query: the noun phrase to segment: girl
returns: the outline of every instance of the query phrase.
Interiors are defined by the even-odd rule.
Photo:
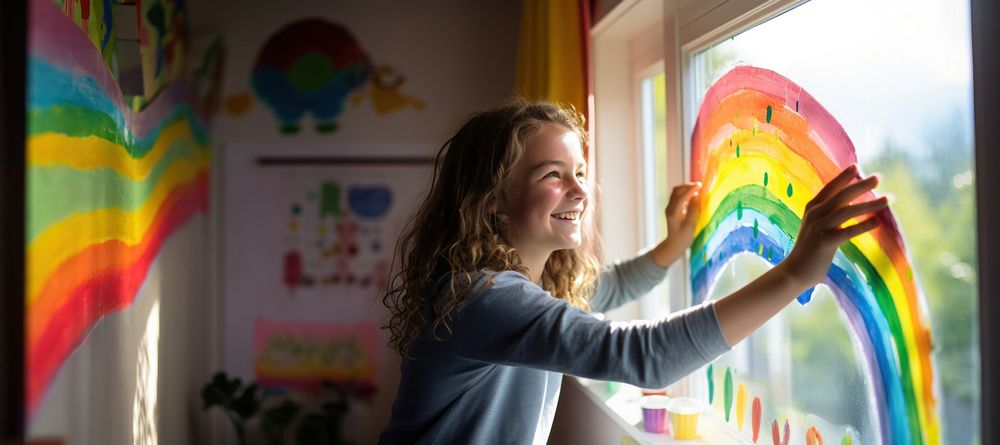
[[[698,209],[692,204],[701,184],[685,184],[674,189],[666,210],[668,237],[656,246],[630,260],[600,269],[596,253],[599,249],[588,223],[593,220],[582,145],[586,140],[581,115],[549,103],[518,100],[472,117],[439,151],[430,191],[399,245],[400,270],[393,278],[383,302],[390,309],[390,345],[403,356],[400,385],[389,424],[379,440],[386,444],[441,443],[546,443],[563,374],[629,383],[641,387],[665,387],[727,351],[825,276],[838,245],[877,226],[874,217],[844,228],[844,222],[886,208],[886,198],[850,204],[877,184],[877,177],[860,178],[854,165],[827,184],[808,205],[795,246],[784,261],[736,293],[654,322],[621,323],[599,320],[586,311],[606,311],[645,294],[665,278],[667,269],[691,244]]]

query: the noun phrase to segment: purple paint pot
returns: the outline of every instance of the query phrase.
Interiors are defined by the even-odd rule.
[[[651,395],[641,397],[639,401],[643,414],[643,427],[646,432],[655,433],[670,433],[670,424],[668,419],[667,406],[670,398],[660,395]]]

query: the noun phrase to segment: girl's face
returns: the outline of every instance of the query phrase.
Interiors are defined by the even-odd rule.
[[[581,243],[581,221],[588,204],[589,195],[585,186],[586,166],[578,136],[570,129],[560,124],[548,124],[526,141],[526,152],[512,170],[511,185],[505,196],[505,212],[513,224],[513,243],[523,256],[544,256],[543,262],[552,251],[579,247]]]

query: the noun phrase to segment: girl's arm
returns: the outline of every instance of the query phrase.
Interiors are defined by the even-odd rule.
[[[437,357],[448,353],[477,362],[522,366],[595,379],[619,381],[642,387],[664,387],[704,365],[730,349],[722,333],[712,302],[672,314],[667,318],[650,321],[616,322],[599,319],[550,295],[519,272],[506,271],[495,275],[493,285],[484,291],[473,294],[453,312],[450,338],[442,342],[421,342],[415,352],[418,356]],[[457,367],[481,365],[452,359]]]
[[[667,269],[659,265],[653,257],[653,252],[649,251],[623,261],[616,261],[612,264],[603,267],[598,278],[596,290],[590,301],[591,310],[595,312],[606,312],[636,299],[652,290],[666,278]]]
[[[668,266],[682,256],[693,240],[694,226],[698,216],[696,207],[688,205],[697,195],[701,183],[688,183],[674,188],[668,205],[665,211],[668,228],[668,237],[649,251],[629,260],[617,262],[602,269],[595,294],[591,301],[592,310],[599,312],[610,310],[644,295],[665,279]]]
[[[879,221],[870,214],[884,209],[889,205],[886,197],[851,204],[855,199],[874,188],[879,181],[875,175],[860,180],[856,165],[851,165],[825,186],[807,206],[794,247],[785,260],[760,277],[734,293],[719,300],[715,303],[716,312],[724,337],[729,345],[735,345],[775,315],[797,296],[818,283],[825,277],[839,246],[852,238],[875,228]],[[866,219],[854,225],[842,227],[849,219],[868,215]]]

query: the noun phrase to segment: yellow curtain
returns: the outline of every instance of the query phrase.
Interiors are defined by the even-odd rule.
[[[588,116],[587,101],[585,18],[582,0],[522,0],[521,22],[517,62],[516,93],[526,98],[536,100],[547,100],[571,104],[581,113]]]

